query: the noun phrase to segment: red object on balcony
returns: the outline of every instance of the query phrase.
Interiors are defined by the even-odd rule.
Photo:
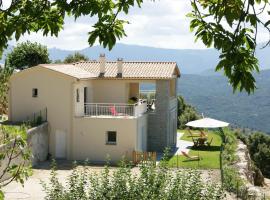
[[[118,113],[113,105],[111,108],[110,106],[110,112],[111,112],[113,116],[117,116],[118,114]]]

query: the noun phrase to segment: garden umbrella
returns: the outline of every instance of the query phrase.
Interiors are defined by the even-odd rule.
[[[187,126],[188,126],[196,128],[218,128],[220,130],[222,138],[222,143],[220,157],[220,169],[223,169],[222,164],[222,157],[223,147],[225,140],[225,136],[223,131],[222,128],[225,127],[229,126],[229,123],[225,122],[210,118],[204,118],[197,120],[188,122],[186,125]],[[224,176],[222,171],[221,173],[221,177],[222,183],[223,185]]]
[[[202,118],[204,119],[194,120],[196,121],[191,121],[186,124],[186,126],[188,126],[196,128],[221,128],[229,126],[229,123],[225,122],[210,118]]]

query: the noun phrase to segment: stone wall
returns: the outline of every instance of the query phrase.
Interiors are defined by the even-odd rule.
[[[48,123],[46,122],[39,126],[32,128],[27,131],[27,140],[28,146],[31,151],[32,155],[31,158],[32,166],[35,166],[38,162],[47,160],[48,150]],[[5,159],[1,161],[0,168],[0,174],[2,174],[2,172],[6,167],[8,163],[8,158],[5,158]],[[12,160],[11,165],[16,164],[21,164],[23,161],[22,157],[18,156],[18,157]],[[12,176],[9,174],[5,174],[0,181],[4,181]],[[4,152],[8,145],[2,145],[0,147],[0,152]],[[13,143],[9,144],[9,145],[13,145],[11,144]]]
[[[170,80],[157,80],[156,83],[156,93],[155,110],[153,113],[149,113],[148,120],[148,151],[152,151],[163,152],[164,148],[168,146],[174,147],[176,140],[176,127],[171,126],[177,126],[177,123],[172,123],[172,119],[174,119],[177,114],[177,109],[174,107],[177,107],[177,102],[171,102],[170,93]]]
[[[48,123],[43,123],[43,124],[37,127],[32,128],[27,131],[28,136],[27,141],[29,147],[32,153],[32,165],[35,166],[38,162],[45,161],[47,158],[49,150],[49,146],[48,141],[49,140],[48,133]]]
[[[235,164],[235,168],[238,169],[239,175],[244,182],[245,184],[244,186],[247,193],[243,195],[247,196],[247,199],[252,199],[257,200],[262,199],[263,195],[261,190],[260,187],[258,187],[254,186],[254,172],[252,169],[251,159],[246,145],[241,141],[238,141],[237,149],[236,150],[236,154],[238,158],[238,160]]]

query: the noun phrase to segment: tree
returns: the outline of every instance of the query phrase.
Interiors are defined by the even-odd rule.
[[[5,64],[7,68],[16,69],[23,69],[35,66],[39,64],[41,64],[50,63],[48,50],[47,47],[37,43],[32,43],[28,41],[27,42],[21,43],[16,46],[7,56],[6,62]]]
[[[58,59],[52,62],[55,64],[59,64],[63,63],[61,59]]]
[[[191,0],[192,10],[188,17],[192,18],[190,25],[191,30],[195,31],[196,40],[199,39],[208,47],[214,46],[220,53],[220,61],[215,70],[223,70],[234,90],[239,89],[240,91],[244,90],[250,93],[254,91],[256,87],[253,71],[259,71],[259,65],[255,53],[257,39],[257,35],[260,25],[270,33],[270,20],[263,20],[261,16],[270,14],[267,10],[270,0]],[[56,37],[63,28],[64,19],[67,15],[72,16],[76,19],[81,16],[97,17],[97,21],[93,26],[93,30],[89,32],[88,42],[91,46],[97,41],[106,48],[112,49],[118,38],[118,40],[125,36],[124,25],[129,22],[118,18],[121,13],[128,14],[130,8],[136,5],[140,7],[144,0],[119,0],[115,1],[111,0],[92,0],[84,1],[72,0],[68,1],[64,0],[57,0],[53,1],[47,0],[25,0],[21,1],[15,0],[11,0],[11,5],[6,9],[1,9],[2,0],[0,3],[0,56],[3,52],[3,49],[7,47],[8,42],[14,34],[17,41],[24,33],[42,31],[45,36],[49,34]],[[270,44],[270,38],[267,43]]]
[[[67,56],[64,60],[64,63],[73,63],[81,61],[88,61],[89,59],[88,57],[78,52],[75,52],[73,55],[71,54]]]
[[[19,182],[23,184],[25,180],[31,175],[31,167],[29,163],[30,157],[30,152],[28,148],[26,140],[27,136],[26,127],[24,126],[19,127],[3,125],[0,128],[0,143],[2,147],[2,151],[0,153],[1,170],[0,175],[0,200],[4,199],[4,194],[2,190],[3,187],[8,185],[13,181]],[[10,177],[7,181],[3,181],[6,177]]]
[[[260,16],[266,12],[266,8],[269,3],[269,0],[227,0],[215,1],[193,0],[191,2],[193,10],[188,16],[192,18],[190,25],[191,30],[195,32],[196,39],[200,39],[208,47],[214,46],[220,53],[220,61],[216,67],[216,71],[223,70],[225,75],[229,78],[229,82],[233,87],[235,92],[236,89],[245,90],[249,93],[253,92],[256,87],[255,80],[252,72],[255,71],[259,72],[259,66],[257,58],[255,56],[258,29],[260,25],[270,33],[270,20],[264,21]],[[266,43],[269,44],[270,40]]]
[[[178,114],[177,125],[179,129],[182,129],[186,127],[185,124],[189,122],[190,121],[196,120],[200,118],[200,117],[197,112],[195,108],[185,102],[184,98],[182,96],[178,96],[177,101],[178,99]]]
[[[7,114],[8,108],[8,82],[9,78],[12,73],[12,71],[10,69],[6,68],[0,68],[0,114]]]

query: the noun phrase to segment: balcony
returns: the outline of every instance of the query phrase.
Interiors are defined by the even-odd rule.
[[[84,108],[84,116],[87,117],[134,117],[138,117],[142,115],[147,112],[147,102],[141,100],[140,102],[133,104],[129,104],[109,103],[85,103]]]

